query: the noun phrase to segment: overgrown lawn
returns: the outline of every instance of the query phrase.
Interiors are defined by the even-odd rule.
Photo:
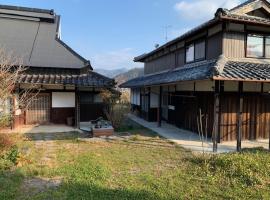
[[[43,134],[37,137],[32,136],[16,137],[18,146],[22,154],[19,166],[0,172],[0,199],[102,199],[114,199],[118,200],[125,199],[215,199],[270,199],[270,156],[268,152],[258,149],[237,154],[210,155],[194,154],[175,145],[147,130],[137,126],[128,131],[133,134],[128,137],[125,133],[114,139],[108,139],[85,141],[77,138],[83,136],[77,133],[57,134],[53,137]],[[31,186],[31,180],[40,180],[40,187]],[[55,179],[60,180],[60,184],[55,186],[51,183]],[[46,164],[39,162],[45,157]]]

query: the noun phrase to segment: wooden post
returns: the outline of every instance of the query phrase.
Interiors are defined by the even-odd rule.
[[[77,87],[76,86],[75,93],[75,124],[76,128],[80,129],[78,128],[80,128],[80,104],[79,91]]]
[[[162,121],[162,86],[160,86],[159,89],[159,101],[158,116],[158,127],[161,127]]]
[[[239,99],[238,106],[238,114],[237,131],[237,151],[240,152],[242,147],[241,148],[242,136],[242,121],[243,105],[243,82],[239,82],[238,87],[238,101]]]
[[[214,104],[214,121],[213,134],[212,138],[213,142],[213,152],[217,152],[218,146],[219,127],[219,123],[220,105],[220,83],[219,81],[215,81],[215,87]]]

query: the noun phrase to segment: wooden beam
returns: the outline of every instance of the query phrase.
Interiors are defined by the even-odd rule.
[[[78,88],[76,86],[75,91],[75,124],[76,128],[78,128],[79,130],[80,126],[80,96]]]
[[[218,146],[219,124],[220,107],[220,81],[215,81],[215,86],[214,103],[214,121],[213,134],[212,138],[213,142],[213,152],[217,152]]]
[[[243,105],[243,82],[239,82],[238,89],[238,113],[237,130],[237,151],[240,152],[242,148],[241,141],[242,143],[242,121]]]
[[[162,123],[162,94],[163,90],[162,92],[162,86],[160,86],[159,89],[159,101],[158,116],[158,127],[161,127]]]

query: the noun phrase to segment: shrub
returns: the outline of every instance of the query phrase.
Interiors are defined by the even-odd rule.
[[[7,160],[11,161],[13,164],[17,164],[17,160],[19,156],[19,151],[17,146],[13,146],[7,154]]]
[[[11,115],[7,114],[0,114],[0,127],[3,128],[10,126],[11,119]]]
[[[0,134],[0,171],[6,170],[17,164],[17,160],[19,155],[18,147],[17,147],[9,136],[10,135],[4,134]]]
[[[104,90],[101,94],[104,104],[105,104],[104,111],[109,121],[111,121],[113,127],[117,130],[122,126],[124,120],[127,113],[129,113],[130,109],[130,104],[125,102],[120,101],[120,97],[118,93],[114,93],[114,92],[108,90]]]
[[[10,149],[14,144],[13,142],[7,134],[2,134],[1,132],[0,137],[0,155],[5,151]]]

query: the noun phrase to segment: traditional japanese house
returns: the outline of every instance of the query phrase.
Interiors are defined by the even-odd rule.
[[[85,122],[104,116],[102,99],[99,94],[102,89],[110,89],[114,87],[114,80],[108,78],[94,72],[90,62],[81,56],[61,40],[60,29],[60,16],[55,13],[54,10],[49,10],[12,6],[0,5],[0,46],[7,52],[12,52],[12,55],[22,59],[22,64],[28,68],[19,79],[17,88],[15,94],[23,90],[30,88],[39,91],[37,96],[24,113],[18,109],[15,113],[13,127],[17,127],[22,124],[47,124],[51,123],[58,124],[65,124],[68,118],[73,118],[78,127],[81,121]],[[16,97],[14,101],[16,104]]]
[[[215,151],[219,142],[237,140],[237,149],[241,150],[241,140],[253,140],[269,137],[270,128],[270,3],[265,0],[250,0],[230,10],[220,8],[216,12],[214,18],[150,52],[135,58],[135,62],[143,62],[145,75],[124,83],[122,87],[131,88],[131,102],[134,108],[140,112],[140,116],[149,121],[157,121],[160,127],[162,119],[181,128],[198,132],[198,117],[202,118],[203,123],[209,137],[212,137]]]

